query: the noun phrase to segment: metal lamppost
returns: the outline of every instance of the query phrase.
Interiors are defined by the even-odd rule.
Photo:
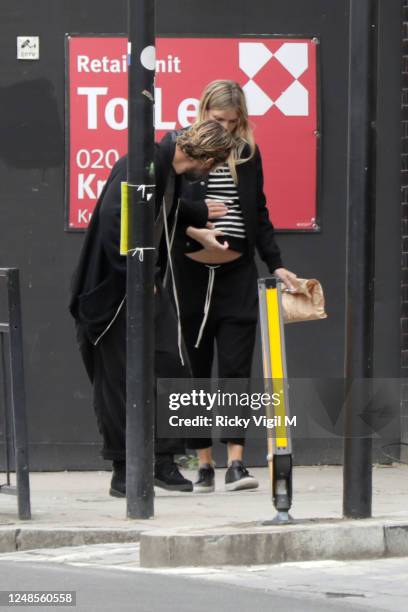
[[[135,519],[147,519],[154,515],[153,467],[154,463],[154,270],[155,256],[153,230],[154,224],[154,139],[153,98],[155,67],[154,0],[128,0],[130,58],[129,70],[128,151],[128,203],[129,209],[128,230],[127,283],[127,390],[126,463],[127,517]]]
[[[366,518],[371,516],[372,490],[372,441],[369,428],[361,418],[367,399],[366,389],[372,375],[374,286],[374,221],[375,200],[373,187],[374,159],[374,144],[375,65],[373,59],[375,0],[350,0],[349,107],[348,143],[347,222],[346,350],[345,361],[346,390],[343,489],[343,515],[349,518]]]

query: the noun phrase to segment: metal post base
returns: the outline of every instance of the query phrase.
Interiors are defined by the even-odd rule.
[[[271,525],[278,525],[291,524],[295,522],[293,518],[288,512],[284,511],[278,511],[276,515],[273,519],[262,522],[262,525],[266,526]]]

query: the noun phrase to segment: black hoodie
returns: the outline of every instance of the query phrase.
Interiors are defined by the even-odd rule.
[[[69,308],[72,315],[83,327],[91,342],[96,344],[116,315],[124,300],[126,293],[126,281],[127,257],[120,254],[121,194],[121,183],[127,181],[127,155],[116,163],[98,200],[85,237],[77,267],[73,278]],[[155,176],[156,180],[155,201],[155,218],[157,218],[171,174],[176,179],[172,165],[178,132],[170,132],[160,143],[155,145]],[[191,223],[199,227],[204,227],[207,221],[207,213],[201,209],[196,209],[189,203]],[[160,247],[159,264],[162,270],[166,264],[166,250]],[[178,198],[178,181],[175,179],[172,197],[174,203]],[[172,205],[173,213],[176,207]]]

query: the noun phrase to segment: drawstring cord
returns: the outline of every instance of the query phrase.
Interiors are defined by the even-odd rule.
[[[207,266],[209,269],[209,274],[208,281],[207,290],[204,307],[204,315],[199,332],[195,346],[195,348],[199,348],[199,347],[208,317],[210,307],[214,284],[215,278],[215,270],[221,266]]]
[[[179,202],[181,201],[178,201],[176,210],[175,212],[173,225],[172,234],[170,242],[170,245],[168,246],[169,252],[168,251],[169,257],[173,247],[174,240],[177,222],[179,209]],[[169,268],[169,263],[167,263],[166,269],[163,281],[163,286],[166,287],[167,283]]]
[[[168,256],[168,264],[170,271],[172,282],[172,287],[176,310],[178,327],[178,344],[179,354],[182,366],[185,365],[181,347],[182,341],[181,323],[180,310],[177,291],[176,287],[173,267],[171,255],[171,246],[168,229],[167,216],[165,211],[165,207],[163,204],[163,221],[165,236],[166,243]]]

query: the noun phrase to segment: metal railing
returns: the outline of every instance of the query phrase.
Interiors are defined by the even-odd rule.
[[[8,318],[7,322],[0,322],[0,368],[2,376],[3,396],[3,403],[6,476],[6,484],[0,483],[0,493],[17,495],[18,513],[20,520],[31,519],[27,428],[26,421],[25,392],[23,353],[21,307],[19,276],[19,270],[15,268],[0,268],[0,282],[5,279],[7,294],[7,302]],[[10,476],[13,466],[13,449],[14,451],[14,467],[16,475],[16,486],[12,486]]]

